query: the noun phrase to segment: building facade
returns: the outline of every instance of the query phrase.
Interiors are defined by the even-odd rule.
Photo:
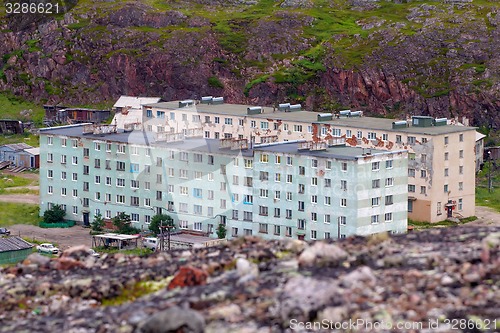
[[[66,218],[88,224],[98,213],[108,220],[122,212],[129,214],[135,227],[146,229],[155,213],[169,213],[180,228],[205,232],[214,236],[217,223],[226,223],[229,238],[245,235],[258,235],[268,239],[284,237],[307,239],[337,238],[355,234],[365,235],[385,231],[404,233],[407,227],[407,151],[401,150],[387,151],[348,147],[340,141],[333,145],[301,141],[253,145],[246,140],[189,138],[195,131],[159,135],[146,131],[117,131],[113,126],[103,127],[84,125],[73,125],[40,130],[41,165],[40,170],[40,215],[55,204],[61,204],[67,213]]]
[[[413,117],[407,120],[397,121],[391,119],[364,117],[361,111],[354,112],[346,110],[335,113],[320,114],[301,110],[299,105],[281,104],[276,108],[231,104],[226,104],[219,98],[216,103],[210,103],[210,98],[197,103],[191,100],[148,104],[143,106],[143,117],[142,122],[145,130],[155,133],[190,131],[201,131],[205,138],[251,138],[252,142],[259,144],[300,140],[329,143],[342,138],[351,146],[391,151],[409,150],[408,177],[408,215],[411,220],[437,222],[452,217],[466,217],[475,215],[475,206],[476,132],[474,127],[452,125],[445,119],[434,119],[430,117]]]

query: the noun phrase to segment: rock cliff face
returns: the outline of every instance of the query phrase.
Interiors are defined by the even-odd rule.
[[[399,332],[403,331],[434,332],[463,332],[498,331],[500,327],[500,229],[496,227],[452,227],[392,237],[380,235],[369,238],[354,237],[338,242],[266,241],[254,237],[238,239],[221,247],[153,254],[144,258],[116,254],[103,256],[97,260],[80,247],[68,249],[60,258],[51,259],[34,253],[19,265],[0,269],[0,332],[276,332],[307,331],[315,321],[314,331]]]
[[[407,114],[426,114],[438,117],[467,116],[476,125],[500,126],[500,92],[500,13],[494,2],[381,1],[286,1],[270,0],[248,1],[172,1],[151,6],[136,2],[81,1],[65,13],[57,16],[4,16],[0,31],[2,59],[0,63],[0,89],[40,102],[75,104],[85,104],[112,101],[122,94],[160,96],[166,99],[199,98],[203,95],[221,95],[231,102],[271,105],[284,101],[301,102],[310,110],[329,111],[341,108],[355,108],[378,114],[401,117]]]

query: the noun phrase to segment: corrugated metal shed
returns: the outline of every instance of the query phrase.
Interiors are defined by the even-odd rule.
[[[19,250],[30,249],[34,246],[32,244],[26,241],[19,237],[15,236],[12,236],[8,237],[4,237],[0,238],[0,252],[16,251]]]
[[[7,144],[3,145],[3,147],[7,147],[13,150],[14,151],[18,151],[26,149],[30,149],[33,148],[33,147],[24,143],[17,143],[15,144]]]

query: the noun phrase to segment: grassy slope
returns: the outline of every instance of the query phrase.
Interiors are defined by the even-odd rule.
[[[39,205],[28,204],[8,203],[0,202],[0,225],[3,227],[12,225],[17,224],[28,224],[37,225],[40,220],[39,213]]]
[[[476,205],[485,206],[490,207],[500,212],[500,167],[496,171],[493,167],[491,175],[493,188],[491,192],[488,191],[488,185],[489,163],[485,163],[483,170],[479,173],[476,179]]]

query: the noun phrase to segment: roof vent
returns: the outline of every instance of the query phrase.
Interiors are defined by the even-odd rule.
[[[447,125],[447,118],[438,118],[434,119],[434,126],[443,126]]]
[[[248,107],[247,110],[247,115],[252,115],[259,114],[263,113],[263,108],[261,107]]]
[[[407,126],[407,122],[405,121],[396,121],[392,122],[392,129],[399,129],[406,128]]]
[[[333,117],[331,113],[321,113],[317,115],[317,121],[328,121],[333,119]]]
[[[186,107],[186,106],[190,106],[194,105],[194,101],[190,99],[191,100],[185,100],[179,101],[179,108]]]
[[[212,104],[216,105],[217,104],[223,104],[224,102],[224,98],[222,97],[215,97],[213,98],[212,99]]]
[[[363,111],[352,111],[349,113],[349,117],[362,117],[363,115]]]
[[[290,112],[297,111],[301,111],[302,107],[301,109],[301,104],[292,104],[294,105],[290,105],[289,108]]]
[[[210,104],[212,102],[213,98],[213,96],[205,96],[201,98],[201,104]]]
[[[339,116],[342,117],[348,117],[351,111],[349,110],[343,110],[339,112]]]
[[[290,107],[290,103],[282,103],[278,105],[278,110],[281,111],[285,111],[285,112],[289,111]]]

